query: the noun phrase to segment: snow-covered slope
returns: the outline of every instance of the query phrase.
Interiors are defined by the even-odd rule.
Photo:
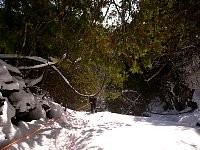
[[[2,138],[5,133],[0,131],[0,147],[2,148],[13,141],[30,133],[37,130],[39,128],[43,128],[43,129],[20,141],[14,144],[7,149],[20,150],[36,150],[40,149],[47,150],[103,150],[144,150],[200,150],[200,128],[196,126],[191,119],[200,115],[198,110],[190,114],[185,114],[177,116],[160,116],[156,115],[151,117],[138,117],[123,115],[107,112],[99,112],[95,114],[91,114],[87,112],[79,112],[67,109],[66,111],[59,105],[51,101],[51,106],[53,109],[52,114],[54,118],[64,115],[61,119],[53,124],[45,127],[50,120],[44,118],[26,123],[27,122],[20,122],[18,127],[12,126],[12,132],[7,133],[7,139]]]

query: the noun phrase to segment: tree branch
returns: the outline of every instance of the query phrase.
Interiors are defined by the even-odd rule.
[[[148,79],[145,79],[146,82],[148,82],[153,79],[153,78],[159,74],[166,65],[168,63],[165,63],[155,74]]]
[[[85,97],[91,97],[95,96],[100,93],[103,88],[103,87],[105,83],[106,78],[106,74],[104,75],[104,79],[102,83],[102,85],[99,90],[99,91],[96,92],[96,93],[88,95],[80,93],[80,92],[75,89],[65,77],[54,65],[57,63],[58,63],[58,61],[54,62],[50,62],[47,60],[40,57],[34,56],[22,56],[15,54],[0,54],[0,58],[19,58],[17,59],[24,58],[29,59],[37,61],[44,63],[44,64],[33,66],[27,67],[29,66],[22,66],[21,69],[31,69],[49,65],[51,65],[52,68],[59,73],[59,74],[69,86],[72,89],[79,95]]]
[[[27,27],[27,22],[25,25],[25,32],[24,30],[25,34],[24,32],[24,38],[22,47],[22,51],[24,48],[26,43],[26,39]]]

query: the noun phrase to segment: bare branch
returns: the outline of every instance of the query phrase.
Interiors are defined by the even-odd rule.
[[[46,62],[50,63],[49,61],[43,58],[36,56],[24,56],[16,54],[0,54],[0,59],[4,58],[2,59],[14,58],[21,59],[22,58],[29,59],[37,61],[44,63],[48,63]],[[53,63],[57,64],[56,63],[58,62],[54,59],[56,61],[51,63]]]
[[[86,97],[92,97],[98,95],[96,94],[100,94],[99,93],[103,88],[105,81],[105,77],[104,75],[104,80],[101,87],[98,92],[95,93],[90,95],[83,94],[77,91],[70,83],[62,74],[53,64],[52,68],[58,72],[64,80],[70,87],[71,88],[78,94],[81,96]]]
[[[122,93],[123,98],[125,98],[125,100],[130,102],[134,105],[135,105],[137,101],[138,101],[141,96],[141,94],[137,96],[134,100],[129,99],[124,93],[130,93],[128,92],[135,93],[139,93],[137,91],[131,90],[123,90]]]
[[[146,82],[148,82],[154,78],[155,76],[159,74],[166,65],[168,63],[165,63],[155,74],[148,79],[145,79]]]
[[[26,43],[26,39],[27,27],[27,22],[25,25],[25,29],[24,33],[25,31],[24,35],[24,39],[22,47],[22,51],[23,49],[24,48]]]
[[[42,81],[44,73],[43,71],[43,73],[40,77],[36,79],[28,80],[25,81],[27,85],[25,86],[27,87],[31,87],[35,85],[41,81]]]
[[[113,0],[113,4],[114,4],[117,11],[121,18],[122,18],[122,15],[118,7],[120,6],[116,4],[118,3],[115,2],[115,0]]]
[[[103,21],[105,19],[109,11],[111,3],[110,5],[109,3],[109,5],[104,16],[103,17]]]
[[[53,62],[49,62],[47,63],[38,65],[30,66],[24,66],[16,67],[21,70],[35,69],[36,69],[48,66],[57,64]]]

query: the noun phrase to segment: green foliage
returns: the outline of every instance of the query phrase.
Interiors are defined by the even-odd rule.
[[[66,56],[60,67],[70,76],[72,84],[83,93],[92,93],[98,90],[102,83],[103,77],[106,73],[106,89],[111,98],[119,96],[119,92],[124,85],[124,81],[127,79],[128,73],[147,73],[150,69],[155,67],[155,60],[162,64],[164,62],[175,61],[176,53],[183,51],[184,47],[192,45],[197,48],[199,44],[199,12],[200,2],[193,0],[188,1],[182,0],[178,1],[172,0],[146,0],[134,1],[122,0],[117,4],[110,0],[101,1],[85,0],[38,0],[40,1],[30,0],[26,1],[22,0],[17,0],[13,1],[7,0],[3,0],[0,9],[0,49],[1,53],[19,53],[23,55],[36,55],[44,57],[52,56],[60,59],[65,52]],[[102,24],[105,18],[102,12],[102,8],[111,6],[117,8],[107,17],[117,17],[118,24],[109,28],[105,28]],[[185,52],[182,53],[187,57]],[[79,57],[80,61],[76,62]]]

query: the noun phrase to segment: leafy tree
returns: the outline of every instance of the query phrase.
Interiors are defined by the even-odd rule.
[[[83,93],[91,93],[98,89],[102,83],[105,74],[106,76],[106,89],[110,91],[109,96],[114,97],[119,96],[115,92],[119,91],[124,86],[124,82],[127,78],[128,74],[137,73],[142,74],[144,81],[152,81],[158,79],[165,64],[169,64],[173,69],[178,68],[178,64],[184,64],[184,61],[190,59],[189,54],[199,54],[199,10],[200,2],[195,0],[186,1],[182,0],[178,1],[174,0],[142,0],[138,1],[122,0],[119,1],[113,0],[42,0],[38,1],[30,0],[1,0],[0,4],[0,49],[1,53],[18,53],[24,55],[35,55],[45,57],[52,56],[60,59],[64,53],[66,56],[60,64],[60,68],[70,76],[72,84]],[[107,18],[118,20],[109,26],[105,27],[104,23]],[[105,13],[102,8],[107,8]],[[112,6],[116,9],[111,10]],[[191,47],[193,52],[189,51]],[[184,57],[182,60],[179,56]]]
[[[91,93],[98,89],[102,83],[103,77],[106,73],[106,82],[113,85],[117,85],[122,87],[125,76],[123,72],[123,65],[122,63],[116,67],[116,61],[112,51],[112,45],[108,31],[102,25],[103,17],[102,12],[102,8],[107,5],[107,1],[93,1],[89,0],[85,1],[79,1],[71,0],[67,1],[61,0],[47,0],[37,1],[29,0],[30,1],[19,0],[13,1],[7,0],[2,1],[1,14],[1,36],[0,49],[2,53],[18,53],[24,55],[35,55],[45,57],[51,56],[61,58],[64,53],[67,56],[61,64],[62,70],[66,71],[73,80],[71,81],[74,86],[82,92],[86,92]]]
[[[162,61],[171,61],[177,53],[183,53],[187,57],[186,49],[193,48],[198,49],[199,41],[199,13],[198,9],[200,4],[199,2],[194,0],[190,1],[184,1],[166,0],[162,1],[154,0],[148,0],[135,2],[135,7],[131,8],[133,5],[131,1],[122,0],[118,6],[116,3],[116,8],[118,11],[118,15],[121,21],[121,23],[116,29],[113,33],[113,38],[116,51],[117,55],[121,58],[122,57],[124,62],[129,66],[129,71],[139,73],[143,73],[145,68],[151,68],[154,62],[160,58],[166,57]],[[124,14],[127,14],[126,18]]]

